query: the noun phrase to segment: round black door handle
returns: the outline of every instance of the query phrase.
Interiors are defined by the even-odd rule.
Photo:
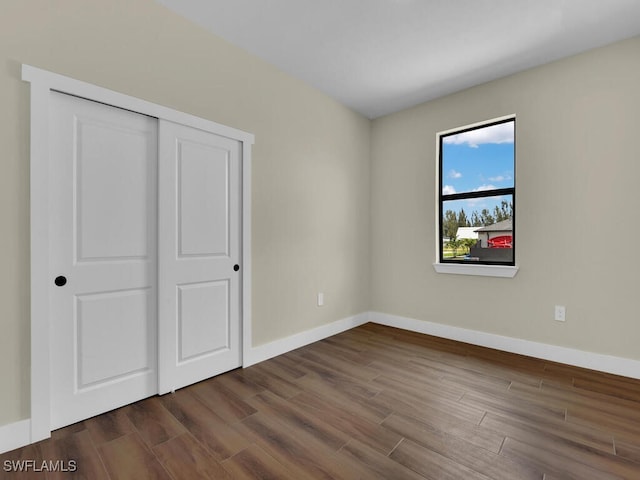
[[[234,264],[233,270],[237,272],[238,270],[239,272],[240,267],[237,263],[235,266]]]
[[[64,276],[59,276],[55,278],[54,282],[56,286],[61,287],[67,284],[67,278]]]

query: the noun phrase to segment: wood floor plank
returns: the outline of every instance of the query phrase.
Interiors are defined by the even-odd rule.
[[[370,381],[378,375],[377,371],[369,367],[356,364],[325,352],[320,353],[309,350],[299,354],[306,362],[311,362],[329,368],[334,371],[349,378],[365,382]]]
[[[371,356],[361,349],[357,349],[350,348],[334,340],[326,339],[321,341],[313,343],[306,348],[306,352],[314,353],[320,355],[326,355],[345,362],[366,367],[372,360]]]
[[[630,394],[632,400],[635,398],[637,402],[640,392],[640,386],[636,380],[608,373],[581,368],[576,368],[569,365],[551,362],[545,363],[545,371],[557,373],[573,379],[573,384],[583,384],[585,389],[607,394],[615,393],[620,389],[627,390]],[[593,388],[587,386],[592,384]]]
[[[456,480],[460,479],[477,480],[496,480],[491,477],[489,477],[469,468],[461,463],[454,461],[436,452],[415,443],[410,440],[404,440],[394,451],[390,456],[391,460],[395,461],[428,479],[439,480]],[[518,477],[510,477],[514,480]],[[540,480],[542,476],[537,478]]]
[[[531,405],[535,405],[544,408],[551,408],[559,412],[567,411],[571,406],[576,404],[572,398],[554,398],[546,395],[546,392],[541,389],[527,385],[517,384],[512,383],[507,392],[496,392],[490,393],[490,395],[507,400],[511,402],[520,403]]]
[[[408,350],[417,352],[421,356],[423,355],[432,357],[436,356],[443,359],[448,358],[460,358],[466,356],[471,345],[451,340],[409,331],[391,327],[382,327],[371,340],[378,342],[387,342],[393,344],[400,344]]]
[[[299,368],[299,361],[288,354],[284,354],[277,357],[272,358],[262,363],[265,367],[270,369],[284,378],[293,381],[307,374],[304,370]]]
[[[405,349],[405,345],[390,338],[385,339],[388,341],[380,341],[380,337],[368,337],[356,340],[360,343],[363,350],[373,357],[373,361],[385,361],[389,360],[406,362],[415,355],[415,352],[409,351]],[[416,352],[422,351],[416,346]]]
[[[324,420],[320,420],[301,409],[296,405],[281,399],[275,395],[269,392],[264,392],[255,396],[248,400],[256,409],[264,414],[275,418],[292,429],[298,429],[306,432],[317,440],[331,449],[336,451],[340,448],[348,441],[349,437],[339,430],[335,428]]]
[[[426,477],[389,457],[381,454],[377,451],[361,443],[357,440],[353,439],[339,451],[340,454],[361,466],[366,472],[360,478],[404,480],[424,480]],[[485,479],[471,479],[474,480],[487,480]]]
[[[317,418],[327,423],[348,436],[354,438],[386,455],[388,455],[403,437],[377,423],[344,409],[339,402],[335,402],[325,396],[324,398],[309,392],[304,392],[291,399],[291,402],[299,406],[312,414]]]
[[[614,437],[615,454],[621,457],[635,462],[640,464],[640,439],[635,438],[633,441],[628,441],[623,438]]]
[[[136,433],[131,433],[110,442],[104,443],[97,447],[100,456],[107,470],[111,480],[173,480],[157,459],[147,447],[141,437]]]
[[[212,410],[216,412],[217,415],[228,423],[233,423],[255,413],[257,411],[233,392],[218,382],[210,381],[201,382],[185,389],[194,394],[201,402]]]
[[[380,404],[369,404],[367,401],[379,393],[380,389],[373,387],[368,384],[359,385],[338,376],[316,375],[315,373],[306,375],[297,381],[297,384],[306,391],[313,393],[321,397],[327,397],[341,404],[343,408],[355,414],[372,421],[379,423],[391,413],[392,409]]]
[[[579,425],[569,424],[563,420],[547,419],[537,419],[533,421],[525,421],[511,417],[504,416],[492,413],[488,413],[481,422],[480,426],[533,445],[543,446],[555,441],[559,442],[568,441],[610,453],[614,453],[613,436],[603,431],[589,427]]]
[[[543,472],[502,457],[498,454],[505,438],[492,432],[484,431],[478,427],[467,436],[467,431],[453,430],[437,428],[413,418],[394,414],[387,419],[383,424],[407,437],[391,455],[392,458],[410,456],[417,452],[419,457],[430,458],[437,460],[440,467],[446,470],[452,468],[451,464],[459,465],[464,467],[464,471],[471,470],[494,480],[514,480],[518,479],[535,480],[542,480]],[[477,443],[483,443],[489,448],[484,448]],[[433,457],[432,452],[440,456]],[[423,448],[428,451],[420,453]],[[422,448],[416,448],[414,444],[418,445]]]
[[[410,363],[413,368],[421,368],[425,371],[431,371],[438,372],[440,377],[447,375],[453,376],[456,378],[460,377],[467,378],[471,380],[475,379],[479,376],[486,377],[488,382],[499,382],[501,386],[508,386],[509,381],[499,376],[494,375],[493,372],[489,373],[483,372],[473,366],[466,356],[460,356],[452,358],[439,358],[434,356],[422,355],[410,359]]]
[[[478,409],[520,419],[534,421],[551,419],[564,420],[566,415],[566,410],[550,405],[542,405],[513,398],[505,395],[472,393],[467,393],[460,399],[460,403],[474,407]]]
[[[607,427],[612,429],[617,432],[627,432],[635,436],[640,432],[640,420],[637,415],[638,412],[626,412],[621,408],[614,410],[603,411],[597,404],[592,406],[579,406],[581,407],[569,406],[567,409],[567,418],[574,417],[579,417],[593,424],[595,421],[599,427]]]
[[[166,395],[161,398],[162,403],[173,416],[212,454],[216,460],[221,461],[232,456],[245,448],[249,445],[249,441],[241,435],[231,426],[224,421],[211,409],[204,404],[193,394],[186,389],[175,393]]]
[[[511,385],[509,391],[524,398],[536,398],[556,405],[560,407],[569,409],[575,406],[588,408],[600,411],[604,413],[621,416],[627,418],[633,419],[640,422],[640,407],[636,402],[615,398],[600,393],[582,390],[572,387],[554,385],[550,385],[542,382],[540,389],[533,388],[525,385],[515,383]]]
[[[158,397],[154,397],[135,403],[125,408],[127,416],[137,431],[149,447],[165,442],[185,432],[185,428],[167,411],[161,403]]]
[[[416,382],[440,381],[442,376],[445,372],[413,362],[415,356],[407,356],[407,358],[400,358],[396,355],[388,355],[387,357],[377,358],[372,361],[369,366],[381,374],[386,374],[410,379]]]
[[[46,439],[45,441],[23,447],[0,455],[0,475],[2,475],[8,480],[42,480],[43,474],[34,471],[34,467],[41,465],[45,459],[42,453],[41,448],[51,441]],[[32,466],[30,462],[34,462]]]
[[[435,348],[425,348],[425,346],[416,342],[406,342],[401,338],[385,335],[380,335],[369,339],[365,342],[372,347],[379,354],[381,359],[389,356],[398,360],[405,361],[413,360],[418,361],[422,360],[427,361],[440,362],[444,368],[448,364],[454,366],[459,365],[464,362],[464,354],[457,354],[448,350],[446,346],[442,347],[439,345]]]
[[[464,390],[445,384],[439,380],[417,381],[398,374],[385,374],[380,375],[370,382],[371,383],[382,390],[402,392],[408,395],[413,395],[424,396],[426,391],[431,398],[441,397],[443,401],[457,402],[464,394]]]
[[[364,344],[357,340],[362,337],[358,335],[351,335],[351,331],[347,331],[332,337],[329,337],[324,340],[327,344],[335,346],[349,351],[356,352],[363,354],[370,352],[370,349],[366,348]]]
[[[375,396],[381,390],[367,382],[360,381],[333,369],[329,366],[325,366],[314,362],[309,362],[302,360],[300,367],[305,370],[306,374],[295,382],[305,386],[307,381],[314,381],[319,379],[333,389],[354,397],[363,399]]]
[[[394,391],[384,390],[374,398],[367,401],[367,405],[374,405],[382,408],[386,408],[391,412],[399,412],[418,417],[428,412],[432,412],[440,414],[446,414],[474,424],[479,424],[485,413],[483,409],[475,406],[459,402],[452,402],[445,399],[436,394],[432,394],[426,391],[419,394],[415,393],[411,395],[398,391]]]
[[[415,367],[409,362],[384,362],[376,361],[371,363],[372,367],[379,371],[380,375],[370,382],[373,385],[380,385],[381,390],[387,388],[407,390],[411,393],[417,391],[423,391],[427,390],[433,393],[445,396],[454,401],[459,400],[465,392],[465,389],[459,386],[443,383],[442,376],[422,367]]]
[[[516,382],[536,387],[540,387],[541,379],[538,373],[539,367],[534,370],[527,368],[523,368],[518,362],[497,360],[491,356],[479,356],[473,354],[466,356],[465,368],[470,371],[478,372],[507,380],[511,382]]]
[[[568,408],[567,415],[567,422],[590,426],[598,426],[616,434],[635,436],[640,436],[640,422],[637,420],[601,412],[594,409],[579,407]]]
[[[543,448],[551,451],[562,456],[591,467],[599,471],[610,473],[628,479],[636,479],[640,478],[640,465],[635,462],[626,459],[616,455],[587,447],[575,442],[559,442],[554,440],[545,444]]]
[[[586,445],[584,439],[579,437],[574,440],[563,439],[552,433],[535,432],[534,427],[525,428],[520,425],[518,432],[514,427],[511,431],[503,425],[499,425],[500,419],[494,416],[488,415],[482,423],[495,428],[499,428],[503,431],[507,431],[509,437],[536,448],[550,451],[602,471],[616,474],[626,478],[640,478],[640,464],[614,454],[611,450],[607,451]],[[502,421],[508,422],[507,418]]]
[[[347,480],[360,477],[360,472],[358,466],[337,456],[336,452],[317,440],[312,436],[301,430],[292,429],[268,416],[259,412],[245,419],[241,423],[245,428],[249,438],[282,464],[299,478],[343,479]]]
[[[69,436],[71,436],[81,432],[87,429],[87,427],[83,421],[81,421],[74,424],[55,430],[51,432],[51,440],[59,440]]]
[[[289,471],[286,467],[272,457],[257,445],[253,444],[246,449],[240,452],[223,462],[223,466],[234,480],[298,480],[297,476]]]
[[[502,366],[512,371],[530,374],[534,376],[539,377],[544,371],[546,362],[535,358],[478,346],[470,345],[465,352],[468,360],[472,362],[476,359],[495,365]]]
[[[486,393],[490,394],[507,392],[510,385],[511,381],[481,374],[475,374],[478,376],[466,376],[451,374],[447,374],[442,377],[442,385],[456,387],[462,390],[466,393],[478,393],[482,394]]]
[[[232,392],[238,397],[242,399],[252,396],[265,390],[265,388],[252,382],[245,374],[243,369],[237,369],[222,375],[220,375],[210,380],[207,384],[214,386],[221,385]]]
[[[233,478],[217,460],[189,433],[184,432],[180,435],[153,447],[153,451],[165,469],[176,479],[203,480],[232,480]]]
[[[542,383],[538,386],[529,385],[518,382],[512,382],[509,388],[509,394],[526,401],[539,402],[554,406],[560,409],[566,409],[572,402],[565,396],[551,395],[541,387]]]
[[[578,480],[605,480],[622,479],[623,477],[601,470],[586,465],[572,458],[556,452],[520,442],[511,438],[507,438],[500,454],[517,462],[524,464],[528,464],[546,473],[564,478],[568,478]]]
[[[285,399],[291,398],[301,392],[300,388],[292,381],[286,379],[281,377],[271,369],[261,364],[257,364],[245,369],[244,373],[247,379],[264,388],[265,390],[275,394]]]
[[[381,424],[401,436],[427,446],[435,438],[441,439],[444,435],[459,438],[470,444],[471,448],[476,447],[495,454],[499,453],[505,438],[503,434],[458,419],[454,417],[438,413],[422,416],[418,418],[397,413],[393,413]]]
[[[120,409],[114,410],[98,416],[88,419],[83,422],[90,434],[95,446],[124,436],[135,431],[135,428],[126,414],[126,407]]]
[[[546,383],[558,385],[573,386],[574,380],[577,376],[587,375],[597,373],[592,371],[583,371],[578,371],[568,366],[553,362],[547,362],[544,366],[544,372],[542,376]]]
[[[43,458],[56,462],[61,461],[63,467],[47,474],[47,480],[64,480],[71,477],[79,479],[106,480],[110,479],[107,472],[99,456],[95,446],[91,439],[91,435],[89,431],[85,429],[72,434],[56,438],[49,442],[42,443],[41,449]],[[70,468],[73,463],[73,468]]]

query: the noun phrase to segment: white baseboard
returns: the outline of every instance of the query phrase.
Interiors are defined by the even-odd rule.
[[[26,419],[6,425],[0,427],[0,454],[25,446],[31,443],[31,419]]]
[[[244,358],[244,362],[243,366],[247,367],[312,343],[329,337],[369,322],[368,311],[360,314],[342,319],[328,324],[259,346],[252,348]]]
[[[369,312],[369,322],[380,324],[481,346],[542,359],[632,378],[640,379],[640,361],[578,350],[509,337],[409,318],[376,312]]]

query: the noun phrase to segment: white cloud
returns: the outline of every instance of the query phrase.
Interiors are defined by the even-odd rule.
[[[458,179],[462,177],[462,173],[452,169],[449,173],[448,176],[449,178]]]
[[[489,177],[488,180],[494,182],[501,182],[509,180],[511,180],[512,177],[509,175],[500,175],[493,177]]]
[[[443,140],[445,144],[468,144],[469,147],[476,148],[482,144],[493,144],[514,143],[514,134],[513,123],[509,122],[473,130],[455,135],[446,136]]]
[[[468,207],[473,208],[478,208],[479,206],[483,206],[487,203],[485,198],[469,198],[471,199],[466,199],[466,200]]]
[[[478,192],[492,190],[496,189],[497,188],[493,185],[489,185],[482,185],[472,190],[475,192]]]
[[[456,192],[454,187],[449,185],[445,185],[443,188],[442,193],[444,195],[448,195],[455,194]]]
[[[466,199],[467,205],[471,208],[482,208],[486,207],[486,202],[487,198],[483,197],[478,198],[474,198]],[[497,187],[494,186],[489,184],[490,185],[482,185],[472,190],[474,192],[493,190]],[[503,196],[497,196],[495,197],[489,197],[492,199],[501,199]]]

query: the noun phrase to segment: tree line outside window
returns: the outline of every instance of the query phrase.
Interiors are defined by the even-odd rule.
[[[457,237],[457,232],[459,227],[482,227],[487,226],[513,218],[513,204],[502,199],[500,206],[495,206],[492,212],[484,207],[480,212],[474,211],[468,216],[463,207],[458,213],[452,210],[447,210],[444,215],[443,224],[443,236],[448,239],[453,239]]]

